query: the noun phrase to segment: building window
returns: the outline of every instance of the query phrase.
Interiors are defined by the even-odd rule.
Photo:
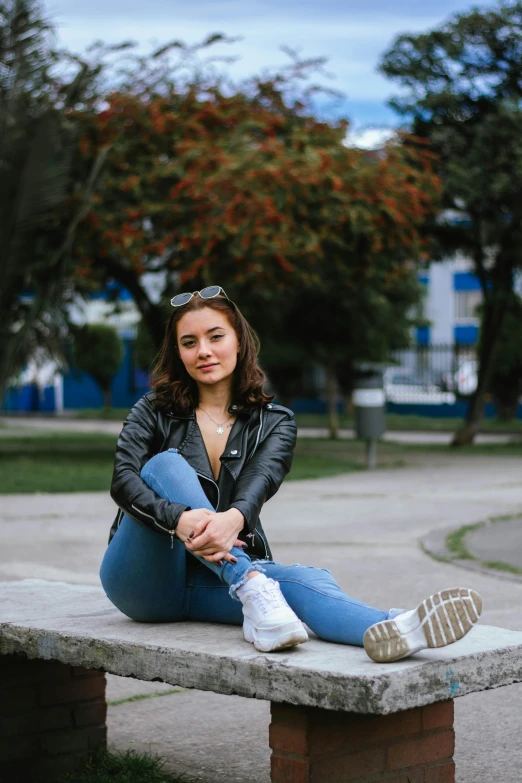
[[[455,291],[455,318],[456,322],[477,322],[479,319],[478,309],[482,302],[482,292],[479,290],[474,290],[470,291]]]

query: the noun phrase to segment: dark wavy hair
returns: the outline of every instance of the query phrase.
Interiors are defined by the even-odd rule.
[[[198,406],[199,398],[197,384],[187,372],[179,354],[177,343],[177,324],[187,312],[209,308],[224,314],[235,332],[239,343],[238,361],[234,373],[232,389],[232,399],[238,410],[253,409],[273,400],[274,396],[266,394],[263,389],[266,378],[258,362],[258,356],[260,344],[258,336],[234,303],[224,296],[220,295],[211,299],[203,299],[197,294],[185,305],[175,308],[167,323],[165,336],[152,370],[153,376],[152,388],[156,394],[154,402],[157,407],[173,411],[180,414],[186,414]]]

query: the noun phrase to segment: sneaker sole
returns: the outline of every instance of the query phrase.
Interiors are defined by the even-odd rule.
[[[285,625],[269,629],[258,629],[249,621],[245,619],[243,625],[243,631],[245,640],[254,644],[255,649],[262,652],[268,652],[286,648],[307,642],[309,638],[305,628],[300,621],[285,624]]]
[[[411,617],[401,619],[400,615],[392,620],[383,621],[372,626],[365,633],[363,642],[365,650],[370,658],[377,662],[394,662],[426,648],[437,648],[449,645],[464,637],[478,620],[482,611],[482,598],[476,591],[464,588],[451,588],[439,592],[429,597],[419,605]]]

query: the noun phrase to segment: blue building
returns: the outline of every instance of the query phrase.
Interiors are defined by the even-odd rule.
[[[431,264],[428,270],[419,275],[419,279],[426,289],[424,308],[424,315],[429,325],[418,329],[416,337],[417,345],[444,345],[475,346],[478,340],[479,324],[478,309],[482,301],[482,294],[478,280],[470,269],[470,262],[464,258],[455,259]]]

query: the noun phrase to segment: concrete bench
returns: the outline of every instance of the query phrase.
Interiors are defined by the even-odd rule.
[[[354,783],[454,783],[453,699],[474,692],[522,681],[522,633],[478,624],[465,639],[443,650],[428,651],[396,664],[379,665],[370,661],[362,649],[315,641],[281,653],[261,654],[240,639],[240,628],[213,624],[182,623],[155,625],[134,623],[115,610],[99,588],[33,580],[0,583],[0,781],[50,781],[84,761],[93,749],[106,746],[105,672],[139,679],[271,701],[270,747],[272,783],[324,783],[346,781]]]

